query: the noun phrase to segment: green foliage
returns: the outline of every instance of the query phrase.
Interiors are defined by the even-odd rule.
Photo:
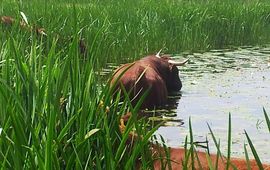
[[[268,129],[269,133],[270,131],[270,120],[268,115],[264,107],[263,110],[266,122]]]
[[[84,169],[90,168],[97,169],[121,169],[125,167],[132,167],[137,160],[143,155],[142,163],[149,169],[153,164],[146,164],[152,160],[148,150],[148,140],[154,133],[157,127],[149,131],[146,128],[146,124],[143,120],[131,119],[122,135],[119,130],[119,118],[128,111],[136,114],[143,98],[139,102],[133,110],[127,97],[123,104],[119,106],[119,100],[112,100],[112,92],[108,83],[101,82],[99,74],[95,70],[97,60],[91,57],[85,59],[78,49],[79,35],[75,30],[71,40],[67,43],[65,48],[61,50],[60,38],[39,36],[32,32],[25,32],[17,25],[13,25],[9,30],[5,30],[6,36],[1,42],[0,57],[0,118],[0,168],[5,169]],[[129,139],[128,135],[136,127],[138,135],[144,136],[143,140],[135,141],[131,146],[126,144]],[[74,9],[73,13],[75,21],[77,13]],[[98,48],[93,48],[92,52],[98,51]]]
[[[259,168],[259,169],[263,170],[261,169],[264,169],[261,162],[259,157],[253,144],[249,136],[245,130],[245,134],[246,136],[250,147],[254,157]]]
[[[18,18],[20,17],[19,11],[23,11],[31,22],[35,25],[40,26],[45,28],[50,38],[59,37],[59,48],[65,48],[69,44],[67,37],[73,35],[76,26],[80,32],[80,37],[85,39],[90,50],[88,57],[98,58],[101,63],[129,60],[131,58],[137,58],[149,53],[155,53],[163,48],[165,52],[176,53],[186,50],[204,50],[216,48],[225,48],[229,46],[249,45],[253,45],[269,43],[269,39],[270,17],[269,18],[270,5],[269,1],[248,1],[240,0],[236,1],[230,0],[222,1],[216,0],[200,1],[196,0],[188,1],[184,0],[162,1],[148,1],[142,0],[132,1],[128,0],[110,1],[105,0],[83,1],[70,0],[46,1],[39,0],[33,1],[26,1],[19,3],[21,1],[11,1],[3,0],[1,8],[0,15],[9,15]],[[75,8],[78,22],[74,24],[73,8]]]
[[[229,168],[230,159],[231,155],[230,156],[231,152],[231,143],[232,145],[231,136],[231,132],[232,134],[231,129],[231,114],[229,114],[229,118],[228,129],[228,147],[227,158],[226,169],[228,170]]]
[[[233,45],[263,44],[269,42],[270,19],[269,15],[270,5],[268,1],[239,1],[229,0],[223,1],[215,0],[201,1],[197,0],[189,1],[184,0],[160,1],[95,0],[91,1],[85,0],[45,0],[27,1],[4,0],[0,2],[0,16],[6,15],[14,17],[17,21],[11,26],[0,25],[0,165],[1,169],[86,169],[90,167],[94,169],[124,169],[135,168],[134,162],[141,158],[143,168],[149,169],[152,165],[148,162],[152,162],[148,148],[148,140],[158,127],[148,131],[144,120],[136,120],[139,107],[143,100],[142,98],[136,107],[132,108],[128,97],[119,105],[119,97],[113,101],[109,83],[104,83],[99,74],[100,66],[109,61],[118,62],[129,60],[148,53],[154,53],[163,48],[174,54],[184,50],[204,50],[212,48],[221,48]],[[46,30],[47,36],[37,36],[34,30],[30,31],[20,27],[21,11],[25,14],[27,20],[32,28],[43,26]],[[133,117],[128,121],[125,132],[121,134],[119,130],[119,118],[128,111],[133,112]],[[135,128],[143,138],[134,142],[132,146],[126,145],[130,132]],[[187,157],[197,157],[193,144],[191,121],[189,124],[191,149],[186,153]],[[87,46],[87,52],[85,56],[79,53],[78,44],[80,39],[85,39]],[[229,120],[228,149],[230,153],[231,139],[231,124]],[[211,134],[218,149],[218,155],[220,155],[219,144],[209,126]],[[266,119],[269,126],[269,120],[264,110]],[[189,163],[184,160],[184,168]],[[251,151],[256,155],[254,146]],[[247,141],[252,146],[251,140]]]

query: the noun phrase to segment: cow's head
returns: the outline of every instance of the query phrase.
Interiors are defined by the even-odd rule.
[[[161,55],[161,57],[159,53],[155,56],[161,59],[166,62],[167,68],[168,68],[165,75],[164,76],[164,80],[165,80],[168,91],[177,91],[181,90],[182,86],[182,83],[179,76],[179,71],[177,67],[178,66],[183,66],[188,60],[187,58],[186,60],[181,62],[179,61],[175,61],[170,58],[170,55]]]

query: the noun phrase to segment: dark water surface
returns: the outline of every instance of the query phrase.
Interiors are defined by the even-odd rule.
[[[156,133],[162,135],[169,146],[175,146],[173,147],[183,146],[185,136],[189,134],[188,120],[191,118],[194,136],[194,140],[199,142],[206,141],[206,135],[209,141],[210,151],[215,152],[215,147],[206,122],[208,122],[214,133],[217,139],[220,139],[222,153],[226,155],[229,112],[231,113],[232,123],[232,155],[238,157],[244,157],[244,142],[248,143],[243,130],[247,131],[262,161],[270,162],[270,133],[268,132],[263,113],[263,106],[270,116],[270,48],[246,47],[230,50],[214,50],[204,53],[195,53],[191,55],[184,54],[179,58],[185,58],[190,57],[190,62],[184,67],[180,68],[181,72],[181,78],[183,82],[183,86],[181,100],[177,99],[177,108],[171,110],[174,114],[169,118],[175,120],[166,122]],[[168,115],[162,117],[168,119]],[[249,148],[250,156],[252,155]]]

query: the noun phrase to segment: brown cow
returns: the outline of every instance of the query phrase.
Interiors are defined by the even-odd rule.
[[[2,24],[6,25],[7,26],[11,26],[15,21],[15,19],[9,16],[2,16],[1,19]]]
[[[45,28],[36,26],[37,25],[31,26],[28,24],[22,19],[19,24],[20,28],[25,31],[32,32],[39,36],[47,36],[47,34]],[[14,17],[8,16],[2,16],[1,18],[1,22],[4,26],[9,27],[13,25],[18,21],[13,18]],[[78,45],[80,54],[86,57],[87,53],[87,45],[85,39],[81,38],[83,39],[79,39]],[[71,37],[67,37],[69,38],[62,37],[62,41],[68,41],[68,42],[72,41],[73,38]],[[59,35],[56,35],[58,38],[59,41]]]
[[[171,60],[169,55],[165,55],[159,56],[159,52],[157,55],[150,55],[143,58],[132,63],[129,63],[122,66],[115,71],[111,83],[111,87],[115,82],[117,87],[113,90],[118,92],[121,88],[121,83],[129,95],[130,99],[133,106],[135,105],[145,92],[149,89],[149,93],[145,99],[141,107],[142,109],[147,108],[153,108],[157,106],[162,106],[167,103],[167,98],[168,92],[173,91],[179,91],[182,87],[182,83],[179,77],[179,71],[177,67],[185,64],[188,60],[183,61],[185,62],[178,62]]]
[[[41,27],[33,26],[28,25],[24,20],[21,20],[19,24],[20,28],[21,28],[28,31],[36,31],[34,32],[38,35],[42,35],[46,36],[47,34],[45,33],[45,29]],[[12,26],[16,21],[13,17],[9,16],[2,16],[1,19],[2,24],[6,26]]]

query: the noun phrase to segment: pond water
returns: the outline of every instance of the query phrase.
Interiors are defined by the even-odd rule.
[[[216,152],[214,144],[207,125],[208,122],[217,139],[220,139],[222,153],[226,155],[229,115],[231,112],[232,124],[232,156],[239,157],[244,157],[244,142],[248,143],[243,130],[246,130],[250,137],[262,161],[270,163],[270,134],[268,131],[263,112],[263,106],[270,116],[270,48],[248,47],[243,47],[236,49],[214,50],[205,53],[183,54],[181,58],[190,58],[190,62],[184,67],[180,68],[181,74],[180,76],[183,83],[181,94],[175,95],[170,98],[178,103],[174,108],[170,110],[171,115],[165,114],[161,117],[172,119],[168,121],[157,131],[157,134],[161,134],[169,146],[178,147],[183,145],[185,137],[189,134],[189,118],[191,118],[194,137],[194,141],[203,142],[207,138],[209,142],[210,152]],[[250,158],[252,154],[249,148]]]

